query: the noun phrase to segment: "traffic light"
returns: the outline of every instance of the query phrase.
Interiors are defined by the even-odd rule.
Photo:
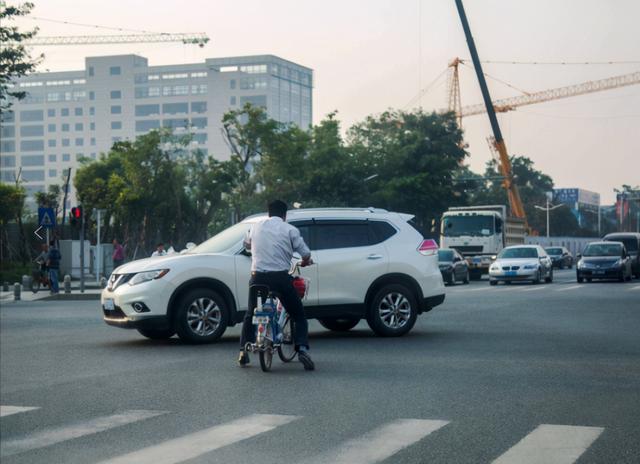
[[[81,223],[83,211],[81,206],[76,206],[78,207],[72,207],[70,213],[70,224],[74,227],[78,226]]]

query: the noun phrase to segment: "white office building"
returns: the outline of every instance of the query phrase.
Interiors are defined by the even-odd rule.
[[[133,139],[137,136],[161,127],[173,128],[176,133],[190,131],[194,134],[192,144],[219,159],[228,159],[229,149],[223,139],[221,119],[226,110],[241,108],[245,103],[265,107],[270,118],[283,122],[292,122],[303,128],[309,127],[312,121],[312,96],[313,74],[311,69],[271,55],[207,59],[204,63],[160,66],[149,66],[146,58],[134,55],[86,57],[84,71],[36,73],[17,81],[13,90],[28,91],[26,99],[15,102],[11,110],[2,114],[0,149],[0,181],[13,184],[19,172],[30,197],[37,191],[45,191],[50,184],[62,184],[63,173],[72,167],[72,175],[79,166],[79,160],[86,157],[95,159],[103,152],[108,152],[114,142]],[[70,202],[75,202],[75,194],[71,188]]]

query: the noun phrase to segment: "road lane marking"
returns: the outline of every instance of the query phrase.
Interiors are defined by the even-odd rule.
[[[192,459],[225,446],[241,441],[271,430],[296,420],[300,416],[281,415],[253,414],[230,422],[193,433],[152,446],[104,461],[100,464],[175,464]]]
[[[629,291],[640,290],[640,285],[638,286],[632,287],[628,289]]]
[[[368,432],[358,438],[348,441],[331,451],[307,462],[315,464],[371,464],[380,462],[384,460],[448,424],[448,421],[437,420],[399,419]]]
[[[493,462],[495,464],[570,464],[575,462],[603,432],[604,428],[598,427],[589,427],[542,424]]]
[[[69,440],[85,436],[94,434],[131,423],[143,420],[167,413],[163,411],[135,410],[129,410],[121,413],[97,418],[67,426],[48,429],[43,430],[25,438],[4,440],[0,445],[0,456],[4,457],[57,444]]]
[[[547,288],[546,286],[534,286],[536,287],[526,288],[521,290],[522,292],[526,292],[543,290]]]
[[[29,411],[39,409],[39,407],[32,407],[10,406],[4,406],[0,405],[0,417],[3,417],[11,415]]]
[[[493,288],[491,287],[481,287],[477,288],[472,288],[466,291],[469,291],[467,292],[476,291],[481,291],[490,290]]]
[[[558,289],[555,291],[564,291],[571,290],[579,288],[584,287],[583,285],[575,285],[567,287]]]

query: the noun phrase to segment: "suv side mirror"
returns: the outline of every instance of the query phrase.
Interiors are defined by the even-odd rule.
[[[578,259],[578,260],[582,258],[582,254],[581,253],[577,253],[576,255],[576,259]]]

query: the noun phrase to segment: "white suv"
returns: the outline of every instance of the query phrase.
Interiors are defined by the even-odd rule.
[[[409,223],[414,216],[377,209],[340,209],[293,209],[286,214],[288,222],[299,228],[316,264],[302,269],[302,275],[311,281],[304,305],[307,318],[317,318],[324,327],[337,331],[348,331],[364,318],[375,333],[384,336],[396,336],[406,334],[414,325],[418,314],[428,311],[444,301],[444,285],[438,265],[437,246],[432,240],[427,240]],[[176,333],[184,340],[195,343],[216,341],[227,328],[241,322],[247,307],[251,259],[242,244],[245,234],[252,224],[266,216],[257,214],[227,229],[185,254],[151,258],[130,262],[115,270],[101,296],[101,301],[105,322],[116,327],[135,328],[144,336],[155,339],[168,338]]]

